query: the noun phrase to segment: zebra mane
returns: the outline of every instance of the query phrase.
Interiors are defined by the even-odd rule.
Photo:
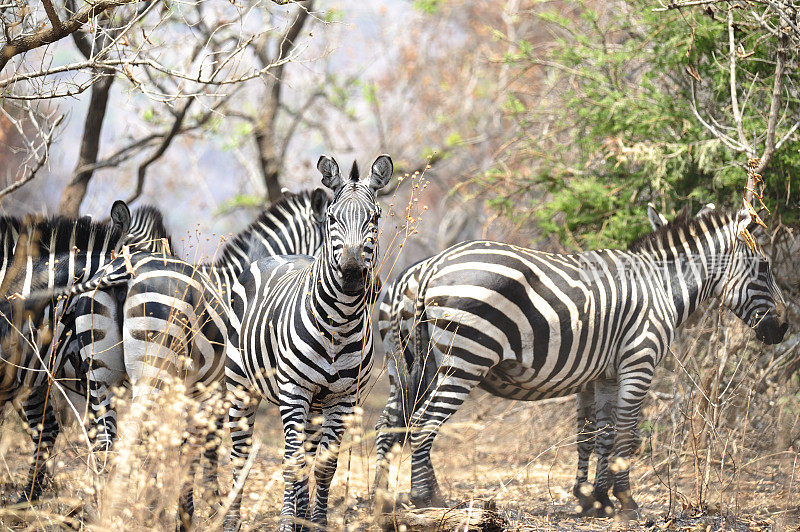
[[[732,218],[732,214],[724,210],[716,209],[710,210],[697,216],[692,216],[690,210],[685,207],[673,220],[658,229],[635,240],[628,247],[628,251],[641,251],[646,249],[670,247],[670,235],[675,240],[683,234],[693,234],[705,230],[709,227],[719,227],[729,222]]]
[[[131,229],[144,224],[149,223],[147,228],[151,242],[147,242],[145,247],[152,251],[159,252],[163,246],[156,240],[166,239],[170,250],[174,253],[175,248],[171,236],[164,223],[164,217],[162,211],[158,208],[152,205],[143,205],[134,210],[131,216]]]
[[[360,174],[359,169],[357,163],[357,161],[354,161],[350,171],[349,177],[350,181],[354,182],[358,182],[360,179]]]
[[[95,221],[88,217],[76,218],[58,215],[44,218],[32,216],[23,218],[8,216],[0,216],[0,232],[5,233],[10,230],[21,233],[26,233],[33,237],[42,251],[58,253],[66,253],[70,251],[73,245],[80,250],[87,250],[90,242],[98,243],[108,237],[111,247],[118,242],[122,236],[118,229],[107,224]],[[51,238],[54,242],[54,248],[50,249]],[[74,230],[75,236],[74,242],[70,237]]]
[[[241,253],[249,256],[249,251],[255,240],[254,235],[263,224],[272,225],[271,217],[281,217],[280,211],[295,205],[301,206],[306,205],[312,205],[312,198],[313,190],[304,190],[298,193],[287,192],[279,199],[273,202],[269,206],[262,210],[258,217],[223,246],[214,264],[216,266],[224,266]]]

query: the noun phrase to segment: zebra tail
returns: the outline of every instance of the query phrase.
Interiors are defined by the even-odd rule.
[[[427,284],[432,274],[431,272],[421,277],[415,302],[413,337],[413,351],[408,351],[410,342],[407,342],[404,354],[408,373],[408,385],[405,392],[404,404],[407,412],[412,413],[422,406],[424,402],[430,394],[434,385],[438,369],[430,347],[430,340],[425,303]]]

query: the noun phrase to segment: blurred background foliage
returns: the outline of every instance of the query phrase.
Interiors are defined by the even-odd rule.
[[[740,206],[744,191],[748,153],[719,138],[712,130],[736,137],[731,97],[727,4],[711,4],[670,10],[658,9],[658,3],[635,0],[617,3],[613,9],[601,3],[573,2],[531,13],[547,23],[550,42],[538,43],[520,37],[513,40],[514,49],[502,57],[517,80],[509,89],[503,109],[516,128],[515,140],[505,152],[504,162],[473,181],[487,191],[489,205],[518,223],[536,222],[546,234],[553,234],[571,248],[620,247],[649,230],[644,213],[648,202],[654,202],[663,212],[674,213],[688,203],[696,208],[708,202],[731,207]],[[770,22],[760,23],[753,5],[743,3],[732,10],[736,49],[737,90],[743,130],[756,156],[763,151],[775,74],[775,57],[781,40],[764,28],[764,24],[783,26],[774,13]],[[800,191],[798,140],[794,133],[800,109],[796,85],[796,48],[790,47],[781,103],[782,120],[777,125],[778,149],[764,173],[764,202],[772,213],[772,222],[797,223]],[[531,92],[529,78],[543,76],[543,90]],[[497,38],[508,39],[508,35],[497,33]]]

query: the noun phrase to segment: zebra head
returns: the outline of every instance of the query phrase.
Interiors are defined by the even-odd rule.
[[[377,192],[389,182],[393,171],[393,164],[389,155],[381,155],[373,162],[368,179],[360,180],[358,166],[354,161],[348,180],[343,180],[337,164],[331,157],[321,156],[316,166],[322,175],[322,183],[333,191],[334,197],[327,211],[326,230],[327,237],[323,245],[330,264],[336,272],[335,279],[344,293],[351,295],[363,293],[367,285],[373,279],[378,251],[378,227],[381,211],[376,198]]]
[[[788,323],[780,320],[783,313],[779,309],[784,307],[783,298],[771,272],[770,262],[759,245],[752,238],[751,230],[756,231],[756,224],[752,222],[751,215],[743,209],[734,215],[732,225],[734,232],[734,245],[729,259],[720,262],[727,267],[726,281],[717,287],[723,299],[723,304],[732,310],[737,316],[754,329],[757,338],[767,344],[781,343],[788,328]]]

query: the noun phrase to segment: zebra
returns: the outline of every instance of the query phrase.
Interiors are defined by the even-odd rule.
[[[373,344],[370,314],[378,282],[375,274],[378,258],[378,223],[382,212],[375,196],[391,179],[393,165],[389,155],[381,155],[373,162],[369,178],[360,181],[358,167],[354,162],[347,181],[343,181],[337,162],[323,155],[316,164],[324,184],[335,193],[327,212],[324,244],[317,258],[301,256],[262,259],[252,264],[239,278],[232,290],[233,304],[230,319],[226,381],[232,403],[229,414],[232,442],[231,458],[234,463],[234,497],[223,525],[224,530],[235,530],[239,527],[244,468],[249,454],[257,405],[264,399],[279,406],[284,432],[284,502],[281,510],[280,529],[285,532],[300,528],[307,518],[321,528],[326,525],[329,488],[335,471],[345,418],[352,415],[367,382],[372,365]],[[307,475],[302,471],[305,455],[303,440],[308,447],[309,458],[321,453],[314,469],[316,489],[313,511],[308,516],[309,496]],[[323,416],[321,423],[316,423],[319,413]]]
[[[54,393],[66,393],[70,402],[80,402],[82,388],[76,361],[77,344],[72,313],[64,301],[58,305],[40,304],[30,305],[24,300],[34,286],[68,286],[75,281],[86,280],[109,259],[123,238],[119,227],[93,222],[89,217],[77,218],[60,217],[40,218],[29,216],[23,219],[3,215],[0,219],[0,293],[4,296],[0,302],[0,334],[3,362],[0,366],[0,405],[12,400],[27,427],[35,448],[27,482],[17,502],[32,501],[41,497],[46,471],[45,462],[49,458],[60,430],[53,406]]]
[[[211,286],[222,302],[225,309],[230,308],[230,288],[242,271],[254,260],[263,256],[298,254],[315,255],[322,244],[322,221],[329,199],[324,190],[319,188],[294,194],[287,193],[263,210],[249,226],[229,241],[219,252],[219,257],[213,262],[198,264],[195,268],[198,275],[208,277]],[[81,359],[90,365],[89,384],[93,423],[94,447],[99,450],[109,449],[116,437],[117,429],[116,410],[111,403],[111,389],[125,384],[129,376],[126,368],[135,365],[137,354],[146,351],[147,345],[140,345],[129,354],[124,353],[123,328],[124,315],[118,304],[124,300],[125,291],[117,288],[115,292],[95,291],[85,293],[78,297],[81,305],[77,314],[77,331],[81,341]],[[142,304],[138,314],[144,315],[149,299],[175,297],[171,290],[164,293],[151,284],[139,297]],[[150,323],[130,334],[141,338],[158,333],[167,323]],[[165,251],[158,246],[161,241],[159,237],[149,239],[155,246],[145,247],[139,244],[137,250],[159,254]],[[117,283],[126,283],[131,279],[123,272],[117,272]],[[151,262],[149,275],[156,275],[158,262]],[[136,259],[145,260],[146,255],[138,254]],[[129,338],[127,344],[136,344],[137,340]],[[129,242],[145,241],[129,238]],[[222,357],[216,364],[224,364]]]
[[[635,515],[638,508],[631,494],[628,463],[642,401],[650,386],[654,368],[664,356],[680,324],[705,300],[716,295],[768,345],[781,342],[789,324],[780,321],[782,299],[766,258],[747,231],[752,219],[746,209],[733,213],[710,210],[693,219],[684,215],[630,245],[629,250],[599,250],[576,254],[552,254],[489,241],[465,242],[454,246],[403,271],[381,303],[381,329],[390,330],[387,348],[395,387],[402,389],[402,397],[392,396],[378,423],[376,495],[386,488],[386,452],[397,436],[391,432],[396,428],[409,432],[412,454],[411,502],[420,507],[442,502],[429,453],[438,428],[456,411],[476,385],[498,396],[518,400],[533,400],[579,393],[579,440],[589,436],[583,421],[596,415],[597,470],[593,490],[580,466],[574,490],[582,510],[596,508],[602,516],[615,512],[607,492],[613,479],[613,493],[621,503],[623,516]],[[412,320],[412,342],[403,346],[402,320]],[[612,479],[608,459],[613,449],[615,459]],[[402,305],[410,299],[413,309]]]

